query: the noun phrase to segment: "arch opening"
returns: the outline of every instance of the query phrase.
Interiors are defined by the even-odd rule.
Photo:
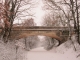
[[[33,34],[28,35],[26,34],[22,34],[18,36],[17,37],[16,39],[18,40],[22,38],[26,38],[32,36],[44,36],[52,38],[52,40],[56,39],[59,43],[58,45],[60,45],[62,42],[63,41],[62,38],[56,35],[52,36],[54,35],[45,35]]]

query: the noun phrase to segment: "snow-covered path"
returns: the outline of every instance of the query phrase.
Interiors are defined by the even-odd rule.
[[[69,40],[63,44],[56,48],[51,49],[53,50],[48,51],[46,50],[42,47],[38,47],[31,50],[27,53],[27,60],[80,60],[80,55],[79,57],[80,53],[80,48],[77,42],[76,43],[75,35],[72,36],[72,40],[71,42],[71,40]],[[73,46],[72,42],[73,40],[73,42],[77,50],[77,51],[74,50],[74,46]],[[77,44],[77,45],[76,46],[76,44]],[[26,56],[26,55],[25,54],[25,56]]]
[[[27,59],[30,60],[80,60],[80,58],[77,58],[76,55],[77,55],[74,51],[73,49],[68,49],[70,50],[65,51],[65,53],[57,53],[50,51],[46,51],[43,47],[40,47],[33,49],[27,53]]]

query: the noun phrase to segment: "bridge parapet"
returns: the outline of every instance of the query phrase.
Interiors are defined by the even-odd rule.
[[[69,28],[67,27],[50,27],[38,26],[33,26],[29,27],[14,27],[11,29],[16,30],[20,30],[18,29],[25,30],[69,30]],[[73,30],[73,27],[70,28]]]

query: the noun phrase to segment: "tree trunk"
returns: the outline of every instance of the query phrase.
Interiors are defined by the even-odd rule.
[[[79,33],[79,14],[78,7],[77,0],[75,0],[76,4],[76,9],[77,21],[77,40],[80,45]]]

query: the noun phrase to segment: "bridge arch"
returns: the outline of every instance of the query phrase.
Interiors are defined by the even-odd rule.
[[[63,40],[62,37],[58,36],[55,32],[48,32],[50,33],[43,32],[45,33],[41,32],[39,33],[29,33],[31,34],[25,33],[21,33],[18,37],[17,35],[17,39],[26,38],[30,36],[36,36],[40,35],[41,36],[45,36],[50,37],[59,41],[62,41]]]

